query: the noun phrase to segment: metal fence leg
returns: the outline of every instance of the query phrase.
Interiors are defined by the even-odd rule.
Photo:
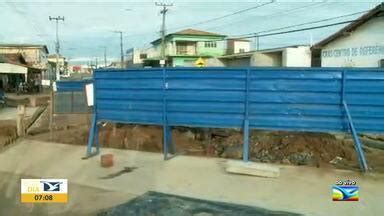
[[[169,132],[168,127],[164,122],[163,127],[163,148],[164,160],[167,160],[168,152],[168,148]]]
[[[95,133],[94,135],[96,150],[95,154],[98,154],[100,151],[99,136],[99,128],[97,124],[97,121],[95,124],[95,131],[94,129]]]
[[[176,150],[176,148],[175,144],[172,139],[172,134],[171,127],[167,126],[168,141],[167,143],[169,146],[169,151],[171,154],[175,154]]]
[[[96,118],[95,114],[93,114],[91,126],[89,133],[87,148],[86,157],[88,157],[92,156],[92,148],[94,141],[95,132],[97,131],[96,129],[97,125]]]
[[[368,171],[368,168],[363,150],[353,123],[352,118],[349,111],[347,104],[344,100],[343,102],[343,106],[347,116],[348,120],[349,127],[353,136],[354,144],[355,149],[358,156],[360,169],[364,172]]]
[[[243,133],[243,161],[246,162],[249,160],[249,121],[247,118],[244,122]]]
[[[249,106],[250,78],[250,68],[248,68],[246,72],[246,76],[245,95],[245,105],[244,109],[245,109],[244,117],[243,136],[243,160],[244,162],[248,162],[249,158]]]

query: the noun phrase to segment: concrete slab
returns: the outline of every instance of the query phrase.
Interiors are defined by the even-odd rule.
[[[17,104],[25,104],[32,107],[38,106],[47,105],[48,100],[50,100],[50,93],[29,94],[27,94],[18,95],[15,93],[6,93],[5,98],[6,96],[6,104],[10,106],[17,106]]]
[[[1,109],[0,110],[0,120],[15,120],[16,122],[17,112],[17,107],[5,107]],[[38,107],[26,107],[26,119],[27,119],[33,116],[33,114],[40,108]]]
[[[228,160],[226,164],[226,171],[229,173],[248,175],[258,176],[263,177],[275,178],[279,176],[280,174],[280,169],[276,166],[269,164],[264,163],[246,162],[241,161],[237,160]]]
[[[263,178],[252,176],[228,174],[225,170],[226,160],[215,158],[209,158],[185,156],[179,156],[164,162],[162,154],[113,149],[102,149],[102,153],[114,153],[115,166],[111,168],[100,168],[100,157],[94,157],[87,160],[80,160],[85,152],[85,146],[76,146],[27,140],[19,140],[15,145],[0,154],[0,172],[24,176],[32,176],[40,178],[68,178],[70,189],[72,185],[80,185],[118,193],[140,195],[148,191],[154,191],[216,201],[227,202],[255,206],[273,210],[287,211],[309,215],[381,215],[384,210],[381,197],[384,191],[384,178],[382,174],[364,176],[357,172],[319,169],[308,167],[280,166],[280,178]],[[331,198],[331,185],[337,181],[347,179],[356,181],[359,187],[360,201],[356,202],[333,202]],[[119,171],[126,166],[134,166],[139,168],[133,171],[111,179],[101,179],[100,177]],[[69,198],[70,202],[65,207],[76,206],[85,203],[78,200],[80,195],[73,194]],[[3,182],[3,187],[19,183],[19,178]],[[89,204],[95,209],[99,208],[90,199]],[[81,194],[81,188],[73,186],[74,190]],[[10,193],[17,194],[18,190]],[[133,197],[127,196],[127,200]]]

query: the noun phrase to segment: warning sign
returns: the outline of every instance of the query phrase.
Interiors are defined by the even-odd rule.
[[[195,61],[195,65],[198,67],[204,67],[205,65],[205,61],[200,57]]]

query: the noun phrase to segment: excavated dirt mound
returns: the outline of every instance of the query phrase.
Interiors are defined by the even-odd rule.
[[[348,169],[358,169],[358,163],[354,148],[353,143],[350,139],[337,139],[332,135],[324,133],[285,132],[275,131],[276,132],[252,130],[250,134],[250,160],[260,162],[277,163],[297,165],[306,165],[318,167],[334,167]],[[173,143],[176,143],[176,152],[182,154],[218,157],[240,159],[242,156],[242,135],[241,131],[235,130],[225,130],[221,129],[203,130],[180,127],[172,129],[172,137]],[[110,124],[100,125],[99,139],[101,146],[114,148],[156,152],[162,152],[162,128],[155,126],[121,125],[114,126]],[[66,130],[54,131],[53,142],[83,145],[87,144],[88,136],[88,126],[70,127]],[[365,152],[369,166],[376,171],[384,171],[384,151],[381,150],[364,147]],[[29,137],[31,138],[45,141],[49,141],[49,133],[44,133]]]
[[[14,121],[8,120],[4,120],[0,121],[0,151],[6,146],[8,145],[17,138],[17,133],[16,124]]]

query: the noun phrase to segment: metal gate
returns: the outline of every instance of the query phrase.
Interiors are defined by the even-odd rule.
[[[53,113],[58,114],[67,114],[90,113],[92,110],[87,106],[84,86],[87,84],[92,82],[92,80],[83,80],[79,81],[56,81],[56,90],[53,94]]]

